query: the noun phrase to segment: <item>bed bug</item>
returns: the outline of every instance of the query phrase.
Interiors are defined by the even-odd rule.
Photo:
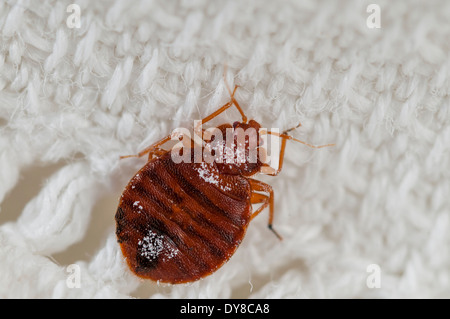
[[[222,132],[226,134],[227,129],[245,129],[254,128],[257,133],[245,138],[245,160],[239,163],[218,162],[174,162],[171,152],[162,148],[173,136],[169,135],[148,147],[136,155],[127,155],[120,158],[148,156],[148,161],[129,182],[122,194],[115,217],[117,239],[129,267],[137,276],[159,282],[175,284],[195,281],[213,273],[230,259],[243,239],[250,221],[269,206],[268,228],[281,240],[281,237],[272,226],[274,214],[274,194],[272,186],[250,177],[264,170],[266,174],[274,176],[281,172],[287,140],[294,140],[316,149],[334,144],[315,146],[293,138],[288,133],[293,128],[280,133],[259,131],[261,125],[254,120],[248,120],[234,96],[238,85],[232,92],[225,82],[231,98],[229,102],[201,120],[201,124],[205,124],[232,106],[236,107],[242,118],[242,122],[226,123],[216,127]],[[258,148],[262,143],[262,134],[271,134],[281,137],[278,169],[273,169],[258,157],[251,164],[248,160],[249,145],[253,143]],[[213,143],[212,138],[199,147],[191,139],[191,148],[204,147]],[[254,212],[252,208],[253,204],[261,204]]]

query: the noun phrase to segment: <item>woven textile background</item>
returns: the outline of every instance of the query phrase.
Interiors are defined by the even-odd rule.
[[[450,98],[450,1],[205,1],[104,1],[0,0],[0,298],[180,297],[185,298],[337,298],[450,297]],[[191,128],[194,120],[200,119],[230,100],[222,77],[225,63],[229,85],[240,84],[236,96],[247,115],[266,127],[284,129],[303,123],[292,135],[313,144],[336,143],[332,148],[315,149],[289,141],[283,170],[278,177],[262,176],[275,190],[275,227],[284,239],[280,242],[267,228],[267,210],[252,221],[242,244],[230,261],[214,274],[192,284],[171,286],[140,280],[128,270],[116,241],[114,215],[122,188],[147,159],[119,159],[120,155],[134,154],[179,127]],[[239,121],[238,111],[230,109],[214,123]],[[77,25],[76,8],[81,11]]]

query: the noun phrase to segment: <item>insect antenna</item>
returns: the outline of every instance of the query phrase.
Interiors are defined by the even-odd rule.
[[[287,140],[292,140],[300,143],[312,148],[321,148],[326,147],[335,146],[335,144],[315,145],[302,141],[291,136],[287,134],[289,132],[301,126],[301,124],[300,122],[297,126],[293,127],[282,132],[281,134],[276,132],[266,131],[264,132],[263,130],[262,134],[269,134],[274,135]]]

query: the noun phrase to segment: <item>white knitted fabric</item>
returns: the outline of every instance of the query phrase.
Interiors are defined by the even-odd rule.
[[[450,297],[450,96],[450,1],[378,1],[381,28],[368,28],[373,20],[366,8],[374,1],[191,1],[88,1],[0,1],[0,298],[118,298],[122,297],[195,298],[335,298]],[[200,119],[230,100],[222,76],[227,63],[229,85],[240,84],[236,97],[248,116],[259,121],[264,127],[284,129],[303,123],[292,135],[313,144],[337,143],[333,148],[313,149],[295,142],[288,142],[284,169],[278,177],[262,176],[275,190],[275,227],[285,240],[279,241],[267,228],[268,211],[262,213],[251,222],[244,240],[232,259],[214,274],[192,284],[168,286],[138,279],[128,270],[116,241],[114,216],[121,191],[133,174],[146,162],[146,158],[118,160],[120,155],[134,154],[179,127],[191,128],[194,120]],[[239,121],[238,111],[230,109],[214,123]],[[76,3],[80,9],[80,27],[73,26],[69,4]],[[21,193],[34,182],[36,191],[29,196]]]

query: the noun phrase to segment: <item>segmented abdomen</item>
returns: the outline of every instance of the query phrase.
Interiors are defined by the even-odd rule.
[[[131,268],[138,276],[164,282],[179,283],[197,280],[215,271],[231,257],[243,238],[251,215],[250,196],[251,192],[249,183],[244,177],[220,174],[213,164],[180,163],[176,165],[167,154],[149,162],[132,178],[122,195],[116,215],[116,233],[123,252]]]

